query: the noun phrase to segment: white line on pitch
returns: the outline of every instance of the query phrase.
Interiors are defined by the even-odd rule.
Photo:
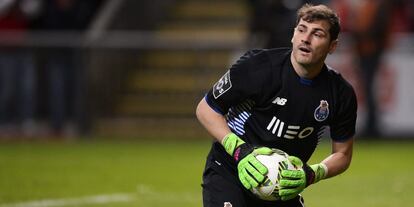
[[[101,204],[127,202],[131,202],[135,200],[145,199],[146,200],[154,200],[159,201],[160,196],[164,202],[181,203],[198,203],[197,195],[191,193],[185,192],[180,193],[172,192],[159,192],[151,187],[146,185],[139,184],[136,189],[138,191],[134,193],[122,193],[90,196],[74,198],[50,199],[36,200],[32,201],[18,202],[14,203],[0,204],[0,207],[54,207],[75,206],[79,206],[91,204]]]
[[[173,203],[190,203],[197,204],[201,200],[197,198],[198,194],[195,194],[187,192],[160,192],[150,187],[151,186],[143,185],[139,184],[138,186],[137,184],[137,189],[138,197],[141,197],[142,199],[159,201],[160,199],[158,198],[162,197],[162,200],[166,202]]]
[[[119,202],[129,202],[136,199],[134,194],[129,194],[123,193],[125,194],[118,193],[120,194],[97,195],[77,198],[57,199],[51,199],[39,200],[24,202],[5,204],[1,204],[0,207],[51,207],[72,206],[76,206],[88,204],[103,204]]]

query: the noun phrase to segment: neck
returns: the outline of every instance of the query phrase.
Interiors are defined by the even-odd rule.
[[[323,67],[324,63],[324,62],[313,64],[306,65],[298,63],[294,58],[292,54],[291,57],[291,62],[295,71],[301,78],[312,79],[318,75],[321,71]]]

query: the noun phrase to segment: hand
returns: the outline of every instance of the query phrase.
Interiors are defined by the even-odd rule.
[[[293,156],[289,156],[288,159],[297,170],[281,170],[281,178],[279,182],[280,189],[279,194],[283,201],[292,199],[296,197],[300,193],[308,186],[321,180],[326,176],[327,169],[325,165],[321,163],[310,166],[302,163],[302,161],[298,158]]]
[[[231,133],[225,137],[223,141],[223,145],[227,153],[231,155],[237,163],[238,173],[239,179],[243,185],[246,189],[250,189],[257,186],[264,181],[265,176],[268,170],[261,162],[256,159],[256,155],[267,155],[272,153],[272,149],[265,147],[255,148],[251,145],[246,143],[236,135]]]

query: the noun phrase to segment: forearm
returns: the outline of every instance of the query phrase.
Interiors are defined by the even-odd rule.
[[[311,165],[303,165],[301,160],[298,158],[293,156],[289,156],[290,162],[295,166],[302,167],[301,169],[289,170],[282,170],[280,183],[280,187],[279,194],[282,200],[288,200],[294,198],[308,186],[316,183],[323,179],[335,176],[345,171],[349,166],[352,158],[353,138],[352,138],[344,142],[332,142],[332,152],[330,156],[329,156],[320,163]]]
[[[348,168],[351,162],[352,158],[352,151],[353,139],[351,139],[343,143],[333,143],[332,146],[332,154],[322,161],[323,164],[325,164],[328,170],[327,175],[326,173],[325,178],[333,177],[342,173]]]
[[[255,148],[251,145],[245,142],[239,137],[231,131],[227,124],[225,117],[212,109],[208,104],[204,98],[198,105],[196,111],[197,118],[200,122],[214,138],[220,142],[227,153],[232,156],[237,165],[239,180],[246,189],[250,189],[257,186],[264,181],[266,173],[269,171],[260,161],[256,159],[255,155],[268,155],[272,153],[271,148],[263,147]]]
[[[231,133],[231,131],[227,125],[227,123],[224,116],[218,113],[211,108],[207,103],[205,99],[206,98],[203,98],[198,105],[196,110],[196,114],[199,121],[213,137],[221,143],[222,143],[223,138],[230,133]]]
[[[341,153],[336,153],[332,154],[324,160],[323,159],[322,163],[325,164],[328,170],[327,169],[327,173],[325,176],[325,178],[333,177],[340,174],[346,170],[349,167],[350,163],[350,159],[347,158],[347,156]]]

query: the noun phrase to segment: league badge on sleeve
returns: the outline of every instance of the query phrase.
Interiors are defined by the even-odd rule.
[[[230,78],[230,71],[227,71],[213,87],[213,95],[215,99],[216,99],[229,90],[232,86],[232,84]]]
[[[329,114],[329,105],[327,101],[326,100],[322,100],[321,99],[320,104],[315,110],[314,114],[314,118],[319,122],[325,121],[328,118]]]

